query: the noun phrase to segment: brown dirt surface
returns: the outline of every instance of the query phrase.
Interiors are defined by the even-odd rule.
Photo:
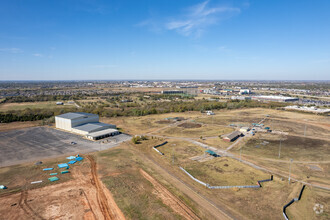
[[[170,124],[173,122],[169,120],[159,120],[161,121],[157,121],[156,123],[161,124]]]
[[[179,127],[188,128],[199,128],[203,125],[195,123],[191,123],[187,122],[188,123],[184,123],[177,126]]]
[[[0,199],[0,220],[21,219],[85,219],[90,220],[107,219],[125,219],[123,214],[114,201],[111,194],[98,178],[96,164],[92,157],[87,156],[91,163],[92,164],[86,163],[86,166],[81,165],[70,169],[74,179],[63,183],[53,184],[40,188],[29,190],[27,190],[25,186],[20,193],[2,195]]]
[[[91,182],[95,187],[97,191],[97,200],[100,208],[101,208],[103,215],[105,219],[125,219],[124,215],[118,207],[113,198],[111,194],[106,188],[103,184],[102,181],[99,180],[97,172],[97,166],[92,156],[88,155],[87,157],[90,161],[91,165],[91,169],[92,177]]]
[[[172,208],[173,210],[182,216],[187,219],[200,219],[192,210],[176,197],[171,193],[163,186],[147,173],[144,170],[140,169],[140,173],[149,181],[150,181],[155,188],[157,196],[159,196],[165,204]]]

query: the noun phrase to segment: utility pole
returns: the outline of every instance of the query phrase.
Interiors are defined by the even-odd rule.
[[[279,154],[278,158],[280,158],[281,150],[282,136],[280,136],[280,141],[279,150]]]
[[[289,176],[288,181],[290,185],[290,181],[291,169],[291,165],[293,161],[293,159],[290,159],[289,173]]]
[[[172,151],[172,165],[174,165],[174,148],[175,144],[171,145],[173,146]]]

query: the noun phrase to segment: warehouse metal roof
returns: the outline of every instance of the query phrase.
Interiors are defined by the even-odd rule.
[[[80,112],[69,112],[71,113],[66,113],[61,115],[55,116],[58,117],[68,119],[72,119],[70,120],[80,118],[84,116],[98,116],[95,114]]]
[[[95,137],[94,138],[108,134],[116,133],[120,132],[116,129],[115,129],[109,128],[111,129],[107,129],[91,133],[85,136]]]
[[[224,138],[227,138],[231,140],[231,139],[236,138],[236,137],[241,135],[241,132],[237,131],[235,131],[229,134],[224,136]]]
[[[91,132],[96,129],[101,128],[105,128],[105,129],[109,127],[114,126],[112,125],[99,122],[94,122],[96,123],[88,123],[74,127],[72,128],[74,129],[83,130],[81,131]]]

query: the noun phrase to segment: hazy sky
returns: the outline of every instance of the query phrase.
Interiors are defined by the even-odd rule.
[[[207,80],[222,79],[251,79],[330,80],[330,0],[243,0],[239,1],[213,0],[205,1],[193,0],[26,0],[0,0],[0,80],[39,80],[104,79],[203,79]]]

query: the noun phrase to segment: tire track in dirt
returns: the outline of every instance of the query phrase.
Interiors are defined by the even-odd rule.
[[[102,183],[100,181],[98,177],[97,170],[97,165],[95,161],[92,156],[88,155],[86,156],[90,162],[91,166],[91,171],[92,177],[91,181],[92,185],[96,188],[97,194],[97,201],[105,220],[125,219],[124,215],[123,214],[116,204],[114,200],[110,194],[106,195],[104,191],[105,190]],[[110,207],[109,205],[109,201],[112,206]]]
[[[35,212],[27,202],[28,195],[28,191],[24,190],[21,193],[20,199],[19,202],[19,206],[22,210],[23,208],[24,213],[31,217],[31,218],[36,219],[34,218],[41,219],[43,220],[45,218],[43,218],[36,212]]]
[[[186,219],[190,219],[195,220],[200,219],[193,211],[180,200],[176,197],[163,186],[147,173],[144,170],[140,169],[140,173],[154,186],[158,194],[156,195],[161,198],[164,203],[165,204],[172,208],[174,211],[182,216]]]

